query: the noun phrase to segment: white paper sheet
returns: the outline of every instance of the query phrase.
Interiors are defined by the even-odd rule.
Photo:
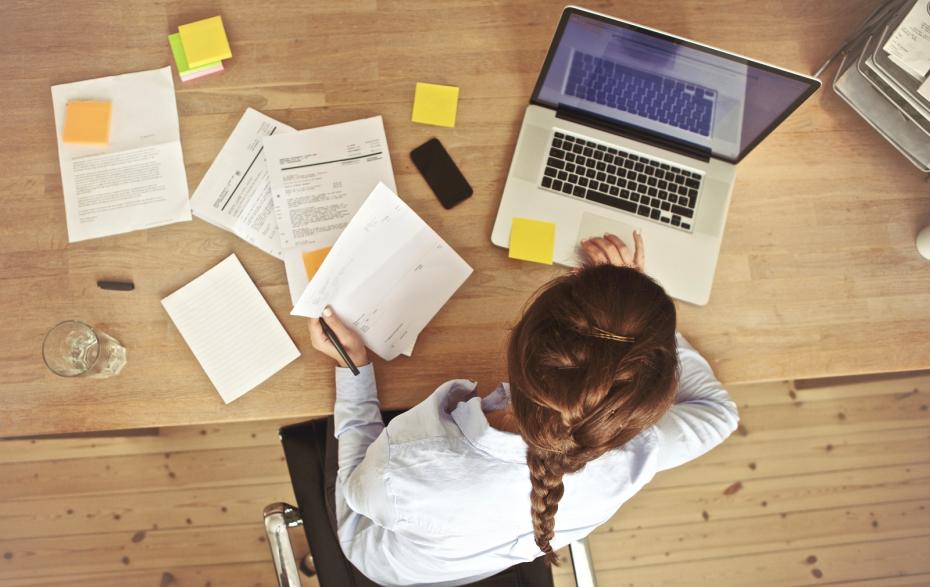
[[[394,190],[395,185],[382,118],[377,116],[370,118],[265,138],[264,143],[281,244],[284,249],[295,248],[310,251],[331,246],[364,200],[380,181]]]
[[[913,7],[882,48],[889,54],[891,60],[909,74],[919,80],[924,78],[930,69],[930,12],[926,0],[920,0],[915,2]]]
[[[301,295],[310,281],[307,275],[303,261],[303,255],[304,251],[298,248],[284,250],[284,261],[286,276],[290,294],[292,299],[292,304],[296,305]],[[415,337],[401,353],[407,356],[411,356],[416,342]]]
[[[293,128],[277,121],[251,108],[247,109],[192,196],[191,205],[194,215],[220,228],[229,231],[262,250],[280,259],[283,255],[271,194],[271,189],[263,147],[263,137],[296,132]]]
[[[379,183],[342,233],[293,310],[292,315],[318,317],[325,305],[330,304],[337,314],[360,334],[369,348],[385,360],[390,360],[410,348],[418,335],[472,272],[472,268],[387,186]]]
[[[74,242],[133,231],[191,219],[187,182],[180,141],[178,117],[171,68],[159,69],[52,86],[51,90],[55,120],[69,241]],[[62,143],[66,104],[72,100],[98,100],[111,102],[110,142],[105,146],[87,146]]]
[[[267,379],[298,357],[300,353],[247,273],[237,257],[233,254],[185,286],[163,299],[162,304],[225,403],[230,403]]]

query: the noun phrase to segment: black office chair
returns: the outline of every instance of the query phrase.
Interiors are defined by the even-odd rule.
[[[303,526],[310,548],[310,553],[301,564],[306,574],[316,574],[321,587],[368,587],[377,585],[359,572],[344,556],[333,528],[327,508],[324,475],[328,429],[328,420],[322,419],[284,427],[279,431],[298,507],[279,502],[267,506],[264,511],[264,525],[280,587],[300,587],[298,566],[288,535],[288,527]],[[541,557],[531,562],[518,564],[494,576],[472,584],[477,587],[553,587],[553,581],[550,569]],[[586,541],[571,544],[571,552],[576,584],[580,587],[596,587],[590,552]],[[397,412],[383,414],[387,423]]]

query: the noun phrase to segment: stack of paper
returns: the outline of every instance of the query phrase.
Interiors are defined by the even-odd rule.
[[[178,117],[171,71],[167,66],[159,70],[146,71],[60,85],[51,87],[69,240],[73,242],[148,228],[191,219],[188,187],[180,142]]]
[[[472,268],[387,186],[379,183],[340,235],[293,309],[292,315],[319,317],[325,305],[330,305],[346,324],[357,331],[371,350],[388,361],[402,353],[409,354],[418,335],[471,274]]]
[[[267,379],[298,357],[300,353],[234,254],[188,284],[162,300],[162,304],[225,403],[230,403]]]
[[[231,51],[221,17],[216,16],[180,26],[178,32],[168,36],[169,43],[181,80],[184,82],[215,73],[223,71],[223,60],[231,58]]]
[[[373,189],[381,182],[395,190],[395,183],[382,118],[378,116],[370,118],[290,133],[269,135],[264,138],[265,155],[287,278],[292,300],[295,304],[336,239]]]
[[[263,139],[270,136],[296,132],[293,128],[252,109],[248,108],[195,191],[190,201],[194,215],[218,227],[231,232],[264,251],[278,258],[284,258],[271,195],[271,189],[264,152]]]

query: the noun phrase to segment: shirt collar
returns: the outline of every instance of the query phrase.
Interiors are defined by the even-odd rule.
[[[470,381],[468,386],[464,385],[451,389],[448,397],[447,410],[465,438],[475,447],[493,457],[505,461],[525,464],[527,446],[520,435],[495,429],[489,423],[484,413],[505,408],[510,402],[509,386],[505,383],[500,384],[492,393],[482,399],[477,396],[475,383]]]

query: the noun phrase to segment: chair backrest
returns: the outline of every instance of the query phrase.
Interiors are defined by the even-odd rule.
[[[321,587],[367,587],[376,585],[355,568],[345,557],[339,544],[326,502],[325,474],[327,438],[331,433],[332,425],[326,420],[316,420],[284,427],[279,431],[298,507],[319,578]],[[552,573],[541,556],[534,561],[516,565],[494,576],[472,584],[476,587],[553,587]],[[400,412],[385,412],[384,417],[386,423]]]

